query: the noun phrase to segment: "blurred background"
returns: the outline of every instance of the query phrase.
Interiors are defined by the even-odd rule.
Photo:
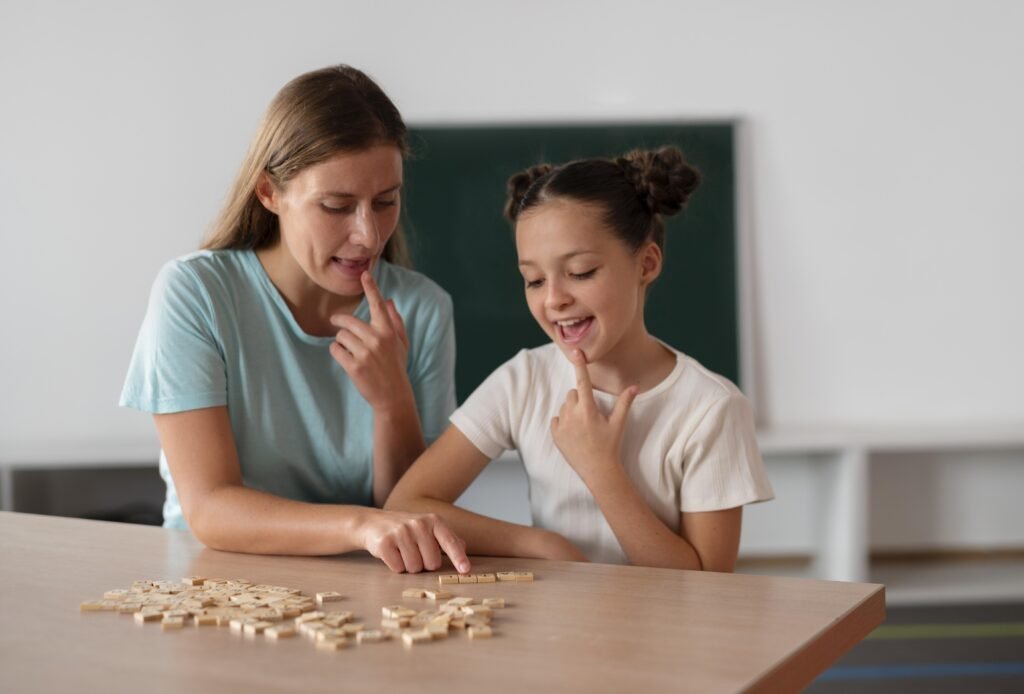
[[[740,570],[886,582],[891,605],[957,606],[1024,601],[1024,366],[1024,218],[1020,204],[1024,181],[1024,5],[1012,2],[673,1],[488,3],[442,0],[435,2],[181,2],[18,3],[5,6],[0,32],[0,176],[4,269],[0,276],[0,499],[5,510],[159,523],[163,487],[156,473],[158,445],[150,417],[116,405],[153,278],[162,262],[195,249],[214,218],[266,105],[283,83],[302,72],[342,61],[363,69],[383,85],[412,128],[669,123],[731,124],[734,137],[736,312],[740,384],[757,406],[763,451],[778,499],[747,510]],[[528,523],[525,482],[517,459],[496,461],[466,494],[464,504]]]

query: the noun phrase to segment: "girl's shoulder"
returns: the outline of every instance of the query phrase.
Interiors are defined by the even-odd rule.
[[[695,358],[663,342],[666,348],[673,352],[677,359],[677,366],[665,385],[692,402],[710,404],[732,398],[745,399],[744,395],[730,379],[708,368]]]

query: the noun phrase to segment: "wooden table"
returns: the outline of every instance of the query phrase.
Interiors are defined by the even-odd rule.
[[[172,579],[200,575],[299,588],[308,595],[333,589],[348,597],[338,605],[372,626],[379,622],[381,606],[400,603],[426,610],[427,601],[401,600],[403,588],[437,586],[436,574],[396,575],[367,555],[321,558],[251,556],[208,550],[187,533],[150,527],[0,512],[0,606],[5,620],[0,632],[0,692],[146,692],[319,691],[516,692],[682,692],[799,691],[884,620],[884,586],[509,558],[475,558],[473,571],[530,570],[537,576],[535,582],[449,586],[456,595],[504,597],[510,606],[496,612],[493,639],[473,641],[456,631],[449,639],[408,647],[398,642],[357,645],[336,653],[319,651],[303,637],[277,642],[235,634],[226,628],[204,627],[164,632],[158,624],[137,625],[130,616],[109,612],[79,613],[79,603],[141,579]]]

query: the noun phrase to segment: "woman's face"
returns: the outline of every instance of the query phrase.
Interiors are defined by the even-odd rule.
[[[401,151],[393,145],[379,145],[364,150],[340,153],[329,159],[300,171],[282,189],[261,181],[259,193],[262,203],[279,217],[282,245],[310,280],[328,292],[344,296],[362,295],[361,274],[373,267],[396,228],[399,216],[403,165]]]
[[[660,267],[660,254],[653,242],[636,254],[609,231],[601,218],[601,210],[593,206],[563,199],[555,199],[544,203],[518,218],[515,235],[520,271],[524,279],[527,303],[535,320],[568,357],[574,349],[581,349],[592,364],[614,353],[615,348],[644,331],[643,318],[644,288],[656,275]]]

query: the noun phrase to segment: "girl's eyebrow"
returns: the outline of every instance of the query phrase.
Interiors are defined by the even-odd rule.
[[[574,250],[576,251],[571,251],[555,258],[555,260],[567,260],[573,257],[590,254],[596,254],[596,251],[584,250]],[[530,259],[519,260],[518,264],[520,267],[525,266],[535,266],[538,264]]]
[[[323,191],[318,194],[325,197],[334,197],[345,198],[358,197],[356,194],[348,192],[336,191]],[[381,195],[387,194],[396,191],[401,188],[401,182],[390,187],[375,194],[375,197]]]

